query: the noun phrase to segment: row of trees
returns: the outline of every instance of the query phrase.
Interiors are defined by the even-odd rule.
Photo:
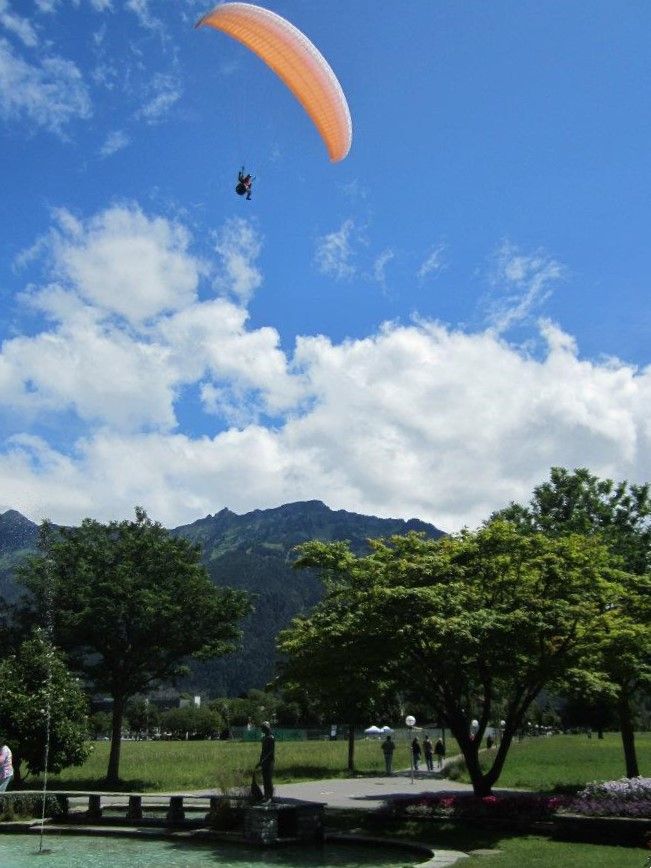
[[[300,547],[297,567],[319,570],[325,585],[325,596],[308,617],[298,617],[279,636],[279,647],[285,656],[281,680],[305,693],[337,719],[349,722],[349,767],[353,769],[353,728],[379,715],[399,692],[407,699],[429,692],[433,713],[454,735],[462,751],[477,795],[487,795],[498,779],[513,738],[526,721],[529,708],[544,688],[583,694],[597,702],[611,700],[617,704],[628,776],[638,775],[631,707],[633,697],[651,684],[649,571],[651,554],[650,501],[648,487],[601,481],[585,470],[570,472],[555,467],[548,482],[536,488],[528,506],[513,505],[491,517],[481,529],[431,541],[414,534],[373,541],[371,555],[355,556],[346,543],[309,542]],[[503,736],[489,769],[482,768],[478,750],[488,725],[504,719]]]
[[[208,738],[227,733],[234,727],[259,726],[264,720],[273,720],[276,725],[297,726],[305,722],[305,711],[297,702],[289,700],[280,693],[251,689],[245,696],[216,698],[198,707],[188,705],[161,710],[154,704],[140,696],[128,701],[123,719],[130,733],[145,734],[157,731],[170,733],[175,737],[185,737],[186,732],[196,738]],[[107,735],[111,730],[111,715],[104,711],[97,711],[90,718],[90,731],[96,737]]]

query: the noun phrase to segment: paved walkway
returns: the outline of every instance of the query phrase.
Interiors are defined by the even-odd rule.
[[[292,798],[323,803],[332,808],[372,810],[378,807],[386,800],[411,797],[425,793],[445,793],[472,792],[472,786],[438,777],[435,773],[417,772],[412,784],[410,771],[406,770],[390,776],[372,777],[365,776],[289,784],[280,784],[275,787],[275,795],[282,798]]]

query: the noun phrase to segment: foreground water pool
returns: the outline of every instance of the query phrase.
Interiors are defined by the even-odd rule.
[[[0,834],[0,865],[4,868],[23,868],[27,866],[47,868],[173,868],[196,868],[214,865],[223,868],[331,868],[367,868],[372,865],[381,868],[402,868],[404,864],[422,862],[423,858],[404,851],[374,846],[328,844],[323,847],[303,846],[284,847],[271,850],[217,843],[186,844],[178,841],[93,837],[70,835],[52,835],[44,837],[43,846],[52,852],[38,854],[39,838],[35,835]]]

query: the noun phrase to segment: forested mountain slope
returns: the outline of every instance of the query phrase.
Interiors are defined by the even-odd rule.
[[[383,519],[330,509],[320,501],[306,501],[238,515],[226,509],[170,531],[191,540],[200,546],[205,565],[216,584],[244,589],[253,595],[254,610],[244,623],[244,635],[241,649],[229,657],[209,662],[192,664],[192,672],[184,686],[189,689],[207,692],[212,695],[236,695],[252,687],[263,687],[273,675],[275,656],[275,637],[297,612],[307,612],[320,598],[322,590],[318,578],[309,571],[296,571],[291,567],[293,547],[307,540],[349,540],[355,552],[367,551],[367,539],[415,530],[432,537],[442,536],[442,532],[432,525],[416,520]],[[0,590],[6,598],[13,599],[17,593],[12,573],[20,559],[35,548],[38,527],[14,510],[0,514]]]

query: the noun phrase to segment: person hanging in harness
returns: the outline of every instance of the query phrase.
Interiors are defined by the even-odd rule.
[[[246,195],[247,200],[251,199],[253,177],[250,173],[246,173],[243,165],[241,169],[238,173],[238,182],[235,189],[236,193],[241,196]]]

